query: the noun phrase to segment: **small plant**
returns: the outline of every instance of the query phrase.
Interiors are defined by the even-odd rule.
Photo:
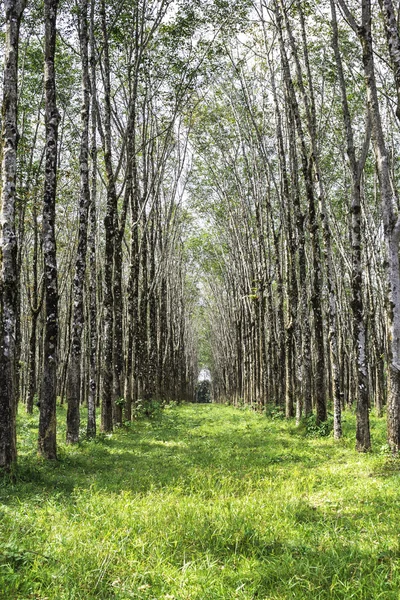
[[[159,415],[162,410],[162,404],[158,401],[154,400],[150,400],[138,399],[132,408],[132,415],[133,419],[137,420],[143,418],[153,418],[158,415]]]
[[[389,455],[391,454],[391,450],[389,445],[387,442],[380,447],[380,454],[385,455]]]
[[[167,409],[172,409],[177,407],[178,405],[177,401],[172,400],[168,400],[164,405],[164,408]]]
[[[152,418],[157,416],[161,413],[162,409],[162,404],[158,401],[152,400],[145,403],[145,407],[144,412],[146,417]]]
[[[329,416],[326,421],[317,424],[316,417],[317,415],[313,414],[308,417],[306,417],[303,421],[305,432],[306,437],[326,437],[330,435],[333,430],[333,417]]]
[[[273,420],[281,420],[285,419],[285,413],[282,407],[274,405],[270,404],[272,405],[267,405],[264,410],[264,414],[269,418]]]

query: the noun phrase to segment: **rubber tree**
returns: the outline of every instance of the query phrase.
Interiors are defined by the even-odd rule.
[[[58,154],[58,128],[60,120],[60,115],[57,108],[56,93],[55,58],[56,40],[57,0],[45,0],[44,6],[45,22],[45,61],[44,68],[46,149],[45,154],[45,178],[43,202],[42,233],[44,263],[45,309],[44,358],[40,405],[38,449],[40,454],[47,459],[57,459],[56,436],[56,406],[57,384],[58,346],[59,325],[58,320],[58,281],[55,228],[55,215],[57,180]]]
[[[1,143],[1,202],[0,225],[0,390],[0,467],[9,471],[16,460],[16,416],[17,394],[15,383],[15,362],[17,318],[17,283],[18,279],[17,266],[17,240],[15,227],[16,197],[17,149],[18,140],[17,121],[18,93],[18,52],[20,24],[25,5],[24,0],[4,1],[6,34],[4,56],[4,66]]]

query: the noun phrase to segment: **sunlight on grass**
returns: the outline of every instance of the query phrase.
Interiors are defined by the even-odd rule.
[[[37,458],[35,449],[37,417],[20,416],[19,463],[16,482],[2,481],[0,489],[0,597],[5,600],[140,599],[186,600],[259,599],[398,599],[400,586],[399,510],[400,482],[398,463],[385,454],[384,421],[373,419],[374,452],[359,456],[354,449],[354,418],[346,415],[345,439],[336,444],[332,438],[308,438],[291,423],[270,419],[249,411],[211,405],[171,407],[151,421],[139,421],[128,428],[73,447],[66,447],[60,430],[60,460],[49,465]],[[65,409],[60,407],[59,424],[65,420]]]

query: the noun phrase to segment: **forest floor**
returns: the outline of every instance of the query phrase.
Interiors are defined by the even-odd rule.
[[[345,415],[344,439],[336,443],[332,437],[308,437],[306,428],[251,412],[218,405],[187,405],[167,408],[149,420],[141,420],[124,429],[69,448],[62,442],[66,408],[59,407],[60,439],[59,461],[46,464],[36,456],[37,416],[20,415],[19,460],[15,481],[0,480],[0,598],[6,600],[139,599],[176,600],[391,599],[400,598],[400,463],[389,457],[385,443],[385,420],[372,417],[373,453],[359,456],[354,449],[354,415]]]

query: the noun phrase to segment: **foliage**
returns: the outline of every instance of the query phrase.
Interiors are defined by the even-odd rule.
[[[265,409],[264,414],[268,417],[273,420],[281,420],[285,418],[285,413],[282,407],[273,404],[269,404]]]
[[[328,416],[327,420],[321,423],[317,424],[315,414],[311,414],[311,415],[302,419],[301,427],[304,431],[307,437],[325,437],[330,435],[333,431],[333,416]]]
[[[132,411],[132,415],[134,419],[138,419],[146,417],[149,418],[153,418],[160,415],[162,408],[162,403],[155,400],[147,400],[139,399],[134,405]]]

